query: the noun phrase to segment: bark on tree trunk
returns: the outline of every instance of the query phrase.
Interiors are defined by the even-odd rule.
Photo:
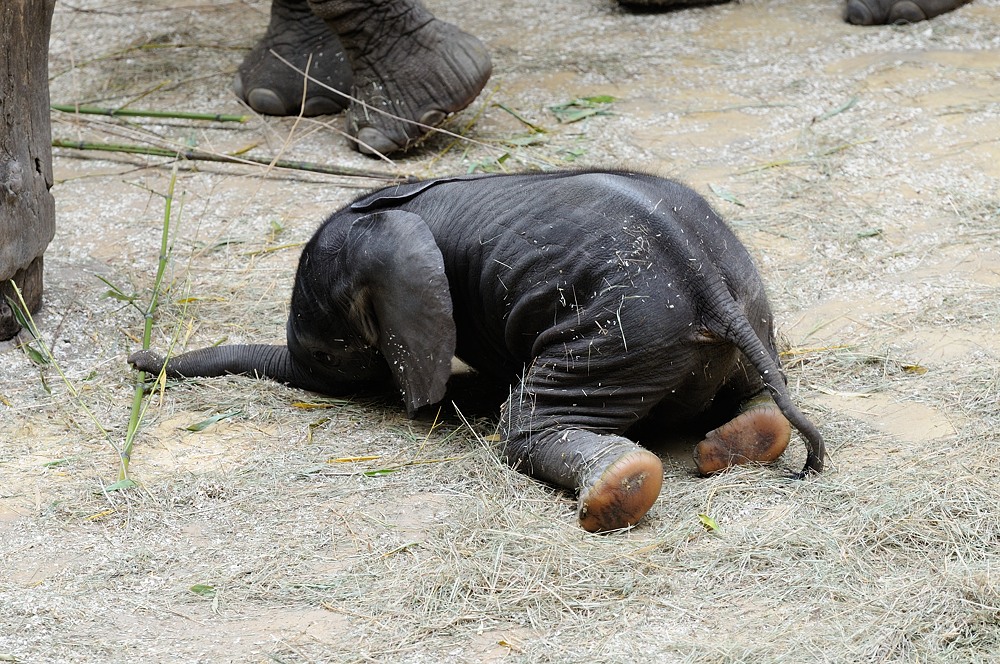
[[[42,302],[42,254],[54,235],[55,223],[54,199],[49,191],[52,185],[51,131],[48,86],[48,50],[51,21],[55,0],[4,0],[0,5],[0,340],[10,339],[17,332],[18,327],[6,298],[15,298],[10,281],[17,283],[30,310],[35,311]]]

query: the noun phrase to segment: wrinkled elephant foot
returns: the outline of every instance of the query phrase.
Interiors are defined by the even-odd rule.
[[[846,8],[845,20],[855,25],[869,25],[913,23],[929,19],[957,8],[972,0],[848,0]]]
[[[735,418],[710,432],[695,448],[694,457],[698,472],[707,475],[736,465],[748,463],[768,463],[778,458],[784,451],[789,443],[791,432],[790,424],[770,397],[766,395],[751,400],[744,404]]]
[[[386,154],[410,148],[450,114],[462,110],[474,101],[491,76],[492,64],[485,46],[475,37],[446,22],[433,19],[414,32],[398,40],[391,50],[378,59],[361,56],[353,60],[355,82],[352,94],[365,105],[352,101],[347,113],[347,127],[349,134],[357,139],[357,149],[366,154]]]
[[[241,63],[233,85],[235,93],[257,112],[268,115],[282,116],[302,114],[308,116],[339,113],[348,106],[346,95],[351,88],[353,78],[350,66],[339,39],[322,20],[315,16],[303,2],[273,2],[271,19],[267,32]],[[303,96],[303,76],[272,54],[272,50],[296,67],[321,83],[310,80]],[[345,94],[341,95],[323,86],[328,86]]]
[[[656,455],[646,450],[632,450],[616,458],[601,471],[595,471],[596,479],[581,491],[579,499],[578,516],[581,527],[590,532],[604,532],[628,527],[636,524],[655,502],[661,490],[663,471],[662,463]]]

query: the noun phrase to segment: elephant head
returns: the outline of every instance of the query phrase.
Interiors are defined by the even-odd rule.
[[[390,375],[403,394],[408,414],[443,397],[457,340],[451,299],[442,256],[427,225],[418,215],[398,210],[384,210],[356,218],[333,216],[306,246],[299,263],[287,326],[287,347],[260,344],[223,346],[197,350],[170,358],[165,364],[162,357],[147,350],[134,353],[128,361],[141,370],[158,373],[162,367],[170,376],[209,376],[232,374],[264,376],[294,386],[329,394],[348,393],[362,384],[380,381]]]
[[[313,374],[331,382],[381,378],[388,371],[401,391],[409,413],[442,399],[456,345],[456,333],[448,282],[441,253],[428,227],[418,215],[399,210],[384,210],[360,217],[347,224],[333,217],[304,249],[297,273],[287,329],[287,345],[295,362],[310,367]]]

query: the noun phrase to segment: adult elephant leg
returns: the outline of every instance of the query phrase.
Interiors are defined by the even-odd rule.
[[[276,116],[303,114],[309,116],[337,113],[345,109],[352,82],[351,68],[339,39],[324,22],[313,14],[305,0],[272,0],[270,23],[266,32],[243,61],[234,80],[234,92],[257,112]],[[272,50],[300,70],[307,71],[311,79],[308,83],[303,94],[303,76],[276,57]]]
[[[847,0],[845,20],[853,24],[862,25],[894,24],[901,23],[912,23],[926,20],[955,9],[972,0]]]
[[[536,361],[527,373],[521,386],[513,393],[503,409],[501,427],[504,444],[503,456],[511,466],[531,476],[559,487],[579,492],[578,516],[581,527],[593,533],[634,526],[654,503],[661,489],[663,473],[662,463],[656,455],[620,435],[648,411],[643,405],[644,388],[636,385],[603,387],[591,376],[568,370],[557,362]]]
[[[477,97],[491,74],[491,61],[485,46],[475,37],[433,16],[416,0],[309,0],[313,11],[340,37],[349,58],[354,77],[353,96],[359,100],[349,105],[346,124],[349,134],[356,138],[358,150],[367,154],[385,154],[409,148],[449,114],[465,108]]]

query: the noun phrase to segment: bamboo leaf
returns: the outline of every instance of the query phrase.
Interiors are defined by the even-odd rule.
[[[238,410],[233,412],[218,414],[195,424],[185,427],[185,430],[195,432],[200,432],[219,422],[242,414],[242,411]]]
[[[741,201],[730,191],[718,185],[709,182],[709,189],[718,197],[728,202],[732,203],[741,207],[745,207],[745,204]]]
[[[102,295],[106,298],[112,299],[123,302],[132,303],[137,299],[138,295],[125,295],[119,291],[112,290],[108,290]]]
[[[581,98],[588,103],[601,104],[609,104],[614,102],[617,100],[614,96],[608,95],[598,95],[594,96],[589,96]]]
[[[129,303],[133,302],[138,298],[137,294],[128,295],[121,289],[104,277],[100,275],[95,275],[99,280],[109,287],[110,290],[105,293],[104,296],[110,298]]]
[[[45,366],[51,363],[50,362],[49,358],[36,349],[29,345],[24,345],[23,348],[24,352],[33,363],[39,366]]]
[[[698,516],[699,520],[707,531],[718,534],[721,530],[719,525],[714,518],[701,512]]]
[[[122,479],[111,484],[104,488],[104,492],[113,492],[130,488],[136,487],[137,485],[133,480],[129,479]]]
[[[396,467],[394,468],[385,468],[376,470],[366,471],[363,474],[368,477],[377,477],[387,475],[398,471],[402,469],[402,467]]]
[[[512,116],[535,133],[547,133],[546,129],[529,121],[523,116],[511,108],[501,103],[496,103],[494,105]]]
[[[565,124],[576,122],[595,115],[610,115],[609,105],[617,100],[613,96],[600,95],[577,98],[548,108],[556,117],[558,122]]]
[[[34,337],[35,335],[34,330],[24,312],[16,301],[10,297],[6,297],[7,303],[13,314],[16,322],[19,326],[30,333]]]
[[[212,597],[216,595],[216,590],[213,584],[194,584],[188,589],[195,594],[204,597]]]
[[[855,96],[850,98],[847,102],[836,108],[826,112],[813,119],[813,124],[824,121],[841,113],[853,107],[858,102],[858,97]]]

